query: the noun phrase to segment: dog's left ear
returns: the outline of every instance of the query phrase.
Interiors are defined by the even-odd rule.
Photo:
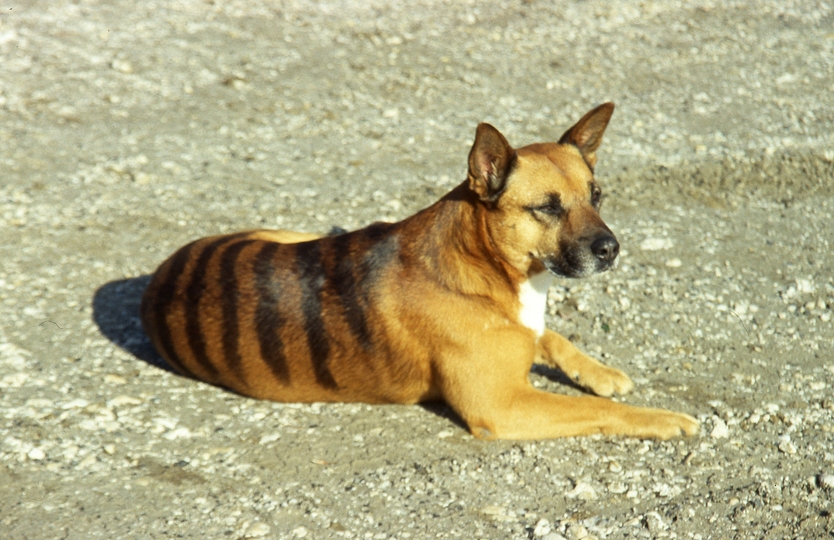
[[[611,101],[598,106],[586,114],[558,140],[560,144],[569,144],[574,146],[579,150],[589,167],[593,170],[596,162],[596,151],[602,141],[602,137],[614,110],[615,105]]]
[[[490,202],[496,201],[506,186],[506,181],[515,160],[516,153],[501,133],[490,124],[480,123],[477,128],[475,141],[469,155],[469,170],[468,174],[469,186],[482,200]]]

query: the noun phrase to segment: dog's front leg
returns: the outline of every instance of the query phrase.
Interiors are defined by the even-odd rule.
[[[622,395],[633,389],[633,383],[625,373],[615,368],[607,366],[579,351],[569,340],[550,330],[545,330],[538,343],[538,358],[546,365],[560,369],[571,379],[579,385],[598,395],[608,397],[616,393]]]
[[[603,434],[665,439],[685,434],[690,435],[698,431],[698,421],[687,415],[663,410],[633,407],[595,396],[572,396],[556,395],[533,388],[528,379],[529,370],[536,352],[535,344],[526,333],[493,331],[476,345],[456,349],[454,353],[443,357],[435,366],[436,382],[444,399],[467,424],[475,437],[490,439],[537,439],[594,434]],[[595,361],[587,358],[582,364]]]
[[[491,414],[478,421],[470,421],[470,430],[476,437],[492,439],[537,439],[598,434],[626,436],[644,438],[666,439],[697,433],[699,425],[697,420],[687,415],[670,411],[624,405],[607,399],[593,396],[568,396],[551,394],[531,387],[517,387],[514,392],[502,391],[498,400],[480,408],[481,414],[488,410]],[[503,402],[502,397],[510,399]]]

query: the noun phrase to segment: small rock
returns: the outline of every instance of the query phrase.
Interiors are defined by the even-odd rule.
[[[834,474],[820,474],[818,477],[818,487],[825,489],[834,489]]]
[[[308,532],[306,528],[302,526],[293,530],[292,533],[296,538],[303,538],[307,536]]]
[[[89,401],[79,398],[68,402],[62,405],[62,409],[66,410],[76,408],[83,408],[89,406]]]
[[[121,59],[114,59],[111,63],[111,68],[122,73],[128,74],[133,72],[133,66],[129,61]]]
[[[77,117],[77,110],[71,106],[66,105],[59,108],[57,112],[58,116],[67,119],[71,119]]]
[[[779,443],[778,448],[781,452],[792,455],[797,452],[795,445],[789,440],[784,440]]]
[[[36,446],[27,453],[27,457],[32,460],[37,461],[44,459],[46,456],[44,450]]]
[[[105,405],[109,408],[112,408],[127,405],[138,405],[142,403],[140,399],[125,395],[120,395],[107,401]]]
[[[542,540],[567,540],[565,537],[560,534],[553,532],[551,532],[543,537]]]
[[[270,531],[270,527],[262,522],[257,522],[250,525],[246,530],[244,534],[244,538],[257,538],[266,536]]]
[[[569,540],[582,540],[588,538],[589,534],[586,528],[582,525],[578,523],[570,523],[566,529],[566,535]]]
[[[182,427],[178,427],[166,433],[163,437],[167,440],[173,440],[181,438],[191,438],[193,434],[188,428]]]
[[[665,238],[648,238],[640,243],[640,249],[644,251],[650,251],[667,250],[675,246],[671,239]]]
[[[646,514],[644,519],[644,523],[646,527],[650,532],[655,533],[665,531],[668,527],[664,522],[660,515],[656,512],[650,512]]]
[[[681,260],[677,258],[673,258],[666,261],[665,265],[668,267],[673,268],[679,268],[683,265]]]
[[[25,405],[28,407],[43,409],[49,408],[53,406],[53,402],[47,399],[41,398],[34,398],[26,401]]]
[[[578,482],[574,488],[574,489],[566,493],[566,496],[570,498],[577,498],[588,501],[596,498],[596,493],[593,487],[583,482]]]
[[[0,381],[0,388],[18,388],[23,386],[29,378],[28,374],[21,372],[4,376]]]
[[[727,438],[729,435],[729,429],[726,423],[721,419],[717,417],[713,417],[713,429],[711,432],[711,437],[715,439],[722,438]]]
[[[533,535],[537,537],[541,537],[547,535],[551,532],[551,527],[550,522],[546,519],[540,519],[536,524],[533,531]]]
[[[82,470],[87,468],[94,464],[98,461],[97,457],[93,454],[89,454],[84,458],[76,465],[76,469]]]
[[[628,489],[626,485],[622,482],[613,482],[608,485],[608,491],[613,494],[621,494],[625,493]]]
[[[272,433],[261,436],[259,440],[259,444],[264,445],[273,442],[277,440],[281,437],[281,434],[277,432]]]
[[[115,374],[106,374],[104,377],[104,381],[109,384],[119,385],[123,385],[127,383],[127,380],[123,377],[119,375]]]

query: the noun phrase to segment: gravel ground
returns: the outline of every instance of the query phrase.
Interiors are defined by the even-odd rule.
[[[0,537],[5,539],[100,538],[543,538],[821,538],[834,536],[834,227],[834,7],[814,0],[579,1],[447,2],[420,0],[404,5],[380,1],[152,0],[0,0]],[[516,145],[556,138],[587,109],[609,99],[618,105],[599,156],[598,177],[608,195],[602,213],[624,246],[618,269],[584,281],[560,281],[550,292],[548,325],[634,378],[637,390],[622,401],[686,411],[702,420],[701,435],[662,443],[601,437],[521,443],[475,441],[445,407],[277,404],[246,399],[165,371],[139,326],[137,306],[150,272],[179,245],[200,236],[262,226],[318,231],[402,218],[427,205],[461,180],[477,122],[491,121]],[[576,395],[557,374],[537,368],[530,377],[537,386]]]

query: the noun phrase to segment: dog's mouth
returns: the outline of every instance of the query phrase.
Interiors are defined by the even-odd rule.
[[[595,273],[605,272],[615,266],[619,250],[619,245],[615,237],[609,233],[605,233],[584,241],[573,243],[564,242],[560,243],[559,253],[555,256],[543,259],[542,263],[552,273],[558,276],[570,278],[586,277]]]

